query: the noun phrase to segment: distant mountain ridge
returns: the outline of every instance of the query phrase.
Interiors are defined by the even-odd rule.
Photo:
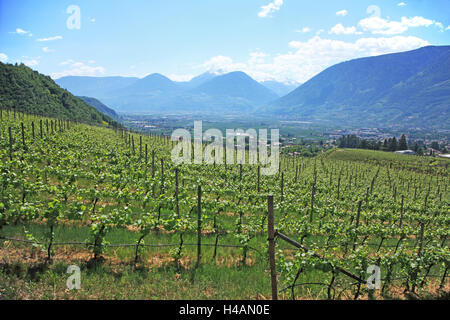
[[[118,90],[120,92],[124,92],[129,95],[132,94],[148,94],[149,90],[153,91],[157,91],[165,93],[169,93],[175,90],[181,89],[181,85],[178,84],[161,74],[154,73],[136,81],[129,85],[125,87]],[[118,94],[118,92],[110,92],[110,94]]]
[[[287,84],[271,80],[272,81],[267,81],[259,82],[263,85],[277,94],[277,95],[281,97],[288,94],[299,86],[299,84]]]
[[[56,79],[55,80],[56,83],[63,88],[68,90],[75,95],[80,96],[87,96],[91,97],[100,98],[105,96],[114,91],[131,85],[135,82],[139,80],[139,78],[133,77],[101,77],[79,76],[69,76]]]
[[[243,72],[237,72],[229,73],[215,77],[196,88],[192,92],[204,93],[213,96],[225,96],[240,97],[256,103],[257,104],[274,100],[279,97],[269,89],[254,80],[249,76]]]
[[[185,82],[179,82],[173,81],[163,75],[155,73],[141,79],[137,78],[109,77],[100,78],[96,77],[65,77],[55,80],[59,84],[77,95],[95,97],[116,110],[122,112],[151,112],[156,113],[179,112],[201,112],[214,113],[233,112],[254,112],[259,105],[276,100],[279,96],[268,87],[259,83],[243,72],[233,72],[225,74],[218,74],[206,72]],[[280,83],[280,87],[285,86]]]
[[[199,75],[191,79],[190,81],[182,82],[186,87],[190,88],[194,88],[201,85],[206,82],[210,80],[211,80],[217,76],[217,74],[209,72],[205,72],[205,73]]]
[[[416,50],[352,60],[335,65],[325,70],[296,89],[292,92],[261,109],[269,114],[312,120],[352,124],[414,125],[418,126],[429,125],[442,126],[446,128],[450,127],[449,115],[450,111],[450,46],[428,46]]]

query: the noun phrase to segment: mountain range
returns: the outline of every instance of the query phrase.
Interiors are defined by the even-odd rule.
[[[409,126],[450,128],[450,46],[428,46],[413,51],[390,54],[352,60],[335,65],[325,70],[285,96],[271,103],[262,109],[268,114],[274,114],[290,118],[295,117],[300,119],[331,123],[337,123],[373,125]]]
[[[159,113],[182,112],[223,113],[225,109],[227,113],[254,112],[258,106],[275,100],[283,94],[293,90],[294,86],[273,81],[259,83],[243,72],[238,71],[224,74],[204,73],[186,82],[176,82],[158,73],[151,74],[141,79],[129,77],[80,77],[72,76],[60,78],[56,80],[59,85],[77,95],[95,97],[112,108],[120,112],[147,112]]]
[[[156,114],[185,113],[240,114],[284,118],[319,122],[325,124],[369,126],[406,126],[450,128],[449,114],[450,108],[450,46],[428,46],[412,51],[361,58],[339,63],[328,68],[298,87],[273,81],[258,82],[243,72],[233,72],[225,74],[204,73],[186,82],[175,82],[160,74],[152,74],[142,79],[129,77],[66,77],[57,79],[56,83],[77,95],[95,97],[113,109],[125,113],[151,113]]]

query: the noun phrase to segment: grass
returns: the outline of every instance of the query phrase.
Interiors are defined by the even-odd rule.
[[[174,267],[168,266],[149,269],[145,268],[138,269],[130,265],[117,265],[99,264],[95,266],[89,266],[85,263],[80,263],[81,273],[81,290],[68,291],[66,286],[68,262],[62,261],[44,267],[35,273],[29,266],[22,263],[11,264],[7,268],[3,265],[0,275],[3,279],[0,285],[1,299],[159,299],[258,299],[255,290],[261,292],[269,292],[269,285],[261,276],[262,272],[256,272],[248,268],[237,269],[233,268],[222,269],[210,264],[202,265],[195,273],[195,277],[192,282],[192,271],[188,270],[179,271]],[[249,283],[253,284],[250,288]]]
[[[166,248],[156,248],[146,249],[141,260],[136,266],[133,262],[133,249],[109,248],[103,253],[104,258],[95,264],[91,259],[92,254],[87,253],[85,248],[65,247],[57,247],[52,264],[43,263],[44,253],[24,247],[12,246],[9,248],[2,248],[3,262],[0,263],[0,298],[5,299],[258,299],[258,294],[265,297],[270,291],[270,284],[267,280],[265,262],[261,259],[256,259],[251,252],[247,261],[252,267],[243,267],[239,261],[243,258],[238,249],[222,248],[214,261],[213,250],[205,247],[202,252],[202,263],[196,271],[193,267],[195,262],[194,249],[186,248],[184,257],[180,260],[180,265],[176,265]],[[67,291],[66,280],[69,275],[65,273],[70,264],[78,265],[81,269],[82,290]],[[16,261],[11,257],[19,257]]]
[[[88,261],[72,259],[60,260],[56,258],[53,264],[17,262],[0,263],[0,299],[83,299],[116,299],[125,300],[129,299],[172,300],[206,300],[210,299],[219,300],[235,300],[246,299],[257,300],[269,298],[271,289],[267,267],[264,263],[258,263],[251,267],[222,267],[210,262],[203,263],[197,270],[187,269],[178,269],[175,265],[168,263],[161,266],[151,268],[133,265],[128,263],[113,263],[107,259],[102,263],[93,264]],[[327,297],[327,287],[320,284],[329,282],[324,280],[324,274],[319,271],[313,271],[299,277],[297,284],[310,284],[297,286],[295,292],[297,299],[315,299]],[[81,290],[67,290],[66,282],[69,275],[65,272],[70,264],[77,264],[81,270]],[[431,294],[426,292],[427,297],[434,299],[444,297],[449,288],[449,283],[444,291],[437,290],[437,283],[433,282],[428,285],[435,293]],[[377,298],[384,298],[397,299],[406,297],[394,287],[387,296]],[[292,290],[288,289],[279,294],[280,299],[290,299]],[[353,292],[349,289],[339,298],[344,299],[353,299]],[[361,299],[367,299],[367,294],[362,294]]]
[[[219,247],[216,258],[213,259],[213,247],[202,247],[202,262],[199,268],[194,271],[194,266],[196,259],[196,246],[185,246],[180,265],[176,265],[170,254],[172,247],[144,248],[140,263],[134,264],[134,247],[121,248],[109,247],[103,252],[104,262],[92,263],[92,254],[83,246],[57,246],[52,264],[44,264],[45,253],[37,249],[33,249],[27,244],[19,244],[6,241],[0,247],[3,257],[0,261],[0,299],[255,299],[266,296],[270,293],[270,283],[267,279],[265,260],[255,252],[249,252],[247,262],[251,267],[242,266],[242,249],[236,248]],[[89,234],[89,228],[60,225],[55,230],[55,242],[75,241],[85,241]],[[71,263],[81,267],[82,287],[81,291],[68,291],[66,285],[67,277],[66,270]],[[116,228],[107,234],[106,241],[113,243],[135,243],[138,237],[138,233]],[[178,243],[179,235],[160,232],[153,232],[144,239],[146,244]],[[22,226],[7,226],[2,231],[2,236],[24,238]],[[29,224],[25,226],[39,239],[44,236],[45,226],[38,224]],[[223,236],[219,243],[238,244],[232,236]],[[185,243],[196,243],[195,234],[185,234],[184,239]],[[214,243],[215,237],[205,236],[202,243]]]
[[[1,256],[0,265],[0,299],[168,299],[172,300],[187,299],[217,299],[221,300],[236,299],[270,299],[271,291],[268,263],[265,255],[261,256],[257,251],[249,251],[246,267],[242,265],[242,249],[236,248],[219,247],[216,258],[213,258],[213,247],[202,246],[202,262],[199,268],[195,270],[196,246],[185,246],[179,264],[175,263],[170,251],[173,247],[146,247],[142,252],[140,262],[134,264],[135,247],[106,247],[100,261],[92,261],[93,254],[84,246],[67,245],[56,246],[52,263],[45,263],[46,252],[32,247],[28,244],[3,241],[0,247]],[[295,291],[296,298],[309,299],[327,298],[327,285],[330,281],[330,273],[317,270],[308,270],[299,277]],[[84,242],[89,236],[89,227],[58,225],[55,230],[55,242]],[[137,233],[121,228],[114,228],[106,235],[106,240],[111,243],[135,243],[138,237]],[[178,243],[180,235],[163,232],[152,232],[145,239],[146,244]],[[66,272],[69,265],[78,265],[81,270],[81,290],[68,291],[66,283],[69,276]],[[2,229],[2,235],[8,237],[24,238],[23,227],[10,225]],[[38,239],[43,238],[47,228],[41,224],[30,223],[25,226]],[[305,245],[312,243],[323,244],[325,237],[314,236],[306,239]],[[227,235],[218,243],[239,244],[234,237]],[[184,237],[185,243],[196,243],[196,235],[188,232]],[[295,253],[286,243],[278,241],[276,248]],[[292,289],[288,288],[279,294],[281,299],[290,299]],[[351,300],[354,294],[351,290],[347,290],[338,298]],[[266,237],[262,234],[249,245],[264,243]],[[214,243],[215,236],[203,236],[203,243]],[[348,285],[347,279],[342,275],[339,281]],[[257,248],[264,253],[265,248]],[[280,287],[283,279],[279,278]]]
[[[436,170],[442,170],[442,172],[447,172],[447,169],[450,163],[450,159],[425,156],[421,156],[397,154],[393,152],[389,152],[357,149],[336,149],[326,154],[326,157],[331,160],[339,160],[355,162],[361,162],[370,163],[376,165],[387,165],[391,167],[403,169],[412,169],[417,171]]]

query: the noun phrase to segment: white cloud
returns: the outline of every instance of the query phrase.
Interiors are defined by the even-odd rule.
[[[419,16],[411,17],[413,18],[402,17],[400,21],[390,21],[377,16],[371,16],[373,17],[366,18],[359,21],[359,26],[363,27],[363,30],[371,32],[373,34],[378,34],[389,35],[400,34],[406,32],[409,28],[416,27],[428,27],[432,25],[440,26],[442,24],[433,20],[427,19],[423,17]]]
[[[344,9],[345,10],[343,10],[336,12],[336,15],[339,16],[346,16],[348,13],[348,11]]]
[[[261,52],[252,52],[251,54],[250,52],[250,57],[248,63],[253,65],[254,64],[263,64],[265,61],[266,57],[270,56],[269,55],[265,53]]]
[[[257,81],[274,80],[287,83],[302,83],[308,80],[325,69],[337,63],[357,58],[411,50],[428,45],[428,41],[412,36],[402,36],[371,38],[361,38],[353,42],[328,39],[324,39],[318,36],[315,36],[306,41],[292,41],[288,43],[290,50],[286,53],[280,54],[273,56],[260,52],[251,53],[246,62],[234,62],[231,57],[221,56],[213,57],[202,65],[210,71],[220,71],[217,73],[222,73],[234,71],[242,71],[247,73]]]
[[[90,22],[95,23],[96,21],[96,19],[95,18],[91,18],[90,21]]]
[[[321,29],[316,32],[316,36],[320,35],[322,33],[326,31],[323,29]]]
[[[362,32],[358,32],[354,26],[350,27],[345,27],[341,24],[340,23],[331,28],[331,29],[329,32],[329,34],[334,34],[338,35],[345,34],[347,35],[352,34],[362,34]]]
[[[48,47],[44,47],[43,46],[42,51],[46,53],[53,52],[55,51],[51,49],[48,48]]]
[[[450,25],[448,26],[447,27],[445,30],[450,30]]]
[[[302,29],[296,30],[295,31],[295,32],[302,33],[307,33],[311,31],[311,28],[307,27],[303,27]]]
[[[280,9],[283,4],[283,0],[274,0],[274,1],[268,4],[269,5],[262,6],[260,12],[259,10],[258,16],[262,18],[270,17],[270,14],[273,12],[280,10]]]
[[[8,60],[8,56],[4,53],[0,53],[0,61],[4,63],[6,63]]]
[[[60,72],[51,73],[51,77],[55,79],[66,76],[97,76],[105,74],[105,69],[100,66],[89,66],[81,62],[76,62],[70,59],[59,64],[62,66],[69,66],[69,68]]]
[[[410,50],[428,45],[428,42],[415,37],[408,37],[398,36],[390,38],[361,38],[353,42],[325,39],[316,36],[305,42],[291,42],[290,47],[296,49],[296,52],[277,56],[273,62],[282,73],[300,82],[304,82],[327,67],[340,62],[356,58]]]
[[[26,60],[22,62],[29,67],[32,67],[38,65],[39,63],[36,59],[32,59],[30,60]]]
[[[180,82],[187,82],[191,80],[191,79],[195,77],[196,76],[191,74],[179,75],[175,74],[171,74],[167,76],[167,77],[173,81]]]
[[[417,16],[410,18],[402,17],[401,22],[405,25],[409,27],[418,27],[423,26],[427,27],[433,24],[435,24],[437,23],[433,20],[427,19],[423,17],[419,16]]]
[[[17,29],[13,32],[8,32],[12,34],[24,35],[28,34],[31,38],[33,36],[31,32],[29,31],[24,30],[20,28],[15,28]]]
[[[234,63],[232,59],[230,57],[224,56],[215,56],[207,61],[201,65],[205,68],[210,72],[218,74],[222,74],[243,69],[246,68],[246,65],[242,63]]]
[[[58,64],[61,66],[72,64],[75,62],[74,60],[70,59],[65,61],[64,61]]]
[[[43,42],[52,41],[59,40],[63,39],[63,37],[58,35],[58,36],[51,37],[45,38],[36,39],[38,40],[36,41]]]
[[[401,2],[397,4],[398,6],[403,7],[407,5],[405,2]]]

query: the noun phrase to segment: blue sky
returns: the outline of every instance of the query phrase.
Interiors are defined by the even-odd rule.
[[[339,62],[359,57],[410,50],[426,45],[450,45],[450,1],[446,0],[346,0],[342,1],[330,0],[305,1],[301,0],[94,0],[49,1],[22,0],[10,1],[0,0],[0,61],[12,63],[23,62],[38,71],[56,78],[68,75],[108,76],[117,75],[142,77],[155,72],[161,73],[175,80],[186,80],[205,71],[220,73],[241,70],[246,72],[259,81],[272,80],[287,82],[304,82],[325,68]],[[79,28],[74,28],[78,19],[75,11],[68,11],[69,6],[76,6],[80,11]],[[68,18],[72,24],[68,27]]]

